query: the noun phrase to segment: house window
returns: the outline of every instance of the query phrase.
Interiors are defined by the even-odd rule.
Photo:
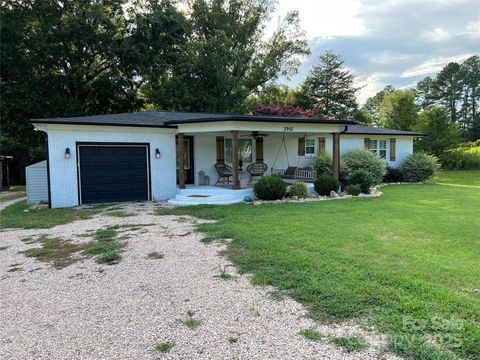
[[[311,157],[315,156],[316,152],[316,143],[315,139],[309,139],[307,138],[305,142],[305,156],[307,157]]]
[[[386,159],[387,153],[387,141],[385,140],[370,140],[370,151],[371,151],[375,154],[384,159]]]
[[[252,139],[238,139],[239,148],[238,153],[239,159],[246,163],[252,163]],[[226,137],[225,142],[225,160],[228,164],[232,162],[232,139]]]

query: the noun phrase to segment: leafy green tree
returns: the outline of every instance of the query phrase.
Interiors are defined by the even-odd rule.
[[[402,130],[413,130],[418,118],[418,106],[415,102],[415,92],[412,90],[396,90],[386,94],[380,106],[380,124],[388,128]]]
[[[128,111],[139,107],[135,85],[129,70],[125,65],[123,54],[128,53],[124,39],[127,32],[126,21],[122,7],[127,3],[122,0],[91,1],[79,0],[59,1],[49,0],[7,0],[2,2],[1,13],[1,41],[0,48],[2,100],[0,106],[2,152],[12,154],[24,167],[32,156],[31,152],[43,141],[28,122],[29,118],[81,115]]]
[[[344,67],[344,60],[338,55],[330,51],[327,51],[320,56],[318,64],[314,66],[307,78],[305,80],[302,86],[304,92],[310,101],[310,106],[303,106],[306,108],[312,108],[316,104],[320,104],[319,108],[322,115],[332,115],[339,119],[351,117],[358,106],[356,100],[355,94],[360,88],[354,86],[354,74]]]
[[[441,156],[444,151],[458,144],[461,140],[461,131],[459,125],[451,121],[447,111],[443,108],[434,107],[430,109],[423,111],[419,117],[418,123],[415,127],[416,130],[427,135],[426,137],[422,138],[415,142],[415,148],[436,156]]]
[[[256,93],[251,95],[245,100],[244,105],[245,110],[247,113],[251,113],[257,104],[276,106],[296,105],[297,97],[299,90],[291,88],[286,85],[281,84],[271,83],[263,87]]]
[[[368,113],[371,120],[368,124],[379,126],[380,124],[380,106],[386,94],[389,94],[396,89],[391,85],[387,85],[385,88],[375,94],[374,96],[367,99],[365,104],[362,108],[362,111],[366,111],[364,114]]]
[[[473,140],[480,138],[480,120],[478,106],[480,99],[480,63],[479,56],[475,55],[467,59],[461,64],[452,62],[446,65],[434,78],[428,77],[418,82],[416,87],[417,101],[423,110],[436,106],[444,107],[448,112],[451,121],[460,124],[464,137],[468,139]]]
[[[440,104],[444,105],[448,110],[450,117],[453,122],[457,122],[458,108],[461,96],[462,88],[462,84],[460,66],[459,64],[452,62],[444,67],[438,74],[434,83],[434,93]]]
[[[463,129],[466,134],[468,139],[475,140],[480,138],[480,113],[479,109],[480,99],[480,56],[473,56],[464,61],[464,62],[461,66],[461,74],[463,87],[462,100],[463,100],[461,109],[462,119],[460,120]]]
[[[294,12],[288,14],[279,25],[272,37],[266,41],[263,36],[265,26],[275,5],[269,0],[199,0],[189,3],[188,18],[191,30],[186,43],[181,49],[181,57],[175,67],[160,78],[151,76],[148,72],[143,75],[146,82],[142,90],[149,101],[159,107],[173,110],[219,112],[240,112],[245,99],[264,85],[275,80],[280,76],[287,76],[294,73],[299,65],[298,55],[309,54],[308,44],[300,27],[298,13]]]
[[[352,120],[357,122],[357,123],[365,125],[370,126],[375,124],[374,119],[371,113],[363,107],[359,109],[358,109],[353,112],[353,115]]]
[[[416,92],[417,100],[419,104],[423,110],[430,108],[435,105],[437,98],[435,91],[435,80],[429,76],[417,82],[416,88]]]

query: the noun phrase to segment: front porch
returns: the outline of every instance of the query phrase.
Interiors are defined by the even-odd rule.
[[[194,124],[179,126],[177,137],[177,182],[178,186],[176,197],[169,202],[177,205],[198,204],[228,204],[242,201],[247,196],[253,199],[253,183],[262,176],[278,175],[288,182],[300,181],[309,183],[309,191],[313,192],[313,182],[316,178],[314,164],[316,155],[321,152],[330,152],[333,156],[333,168],[335,176],[339,176],[340,151],[339,146],[340,132],[345,128],[333,123],[317,123],[303,124],[275,123],[269,124],[228,122],[224,123]],[[251,180],[252,169],[264,169]]]

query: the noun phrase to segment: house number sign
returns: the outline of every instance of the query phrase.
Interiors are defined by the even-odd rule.
[[[284,126],[284,132],[293,132],[294,129],[293,126]]]

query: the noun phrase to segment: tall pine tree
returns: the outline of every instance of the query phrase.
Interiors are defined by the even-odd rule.
[[[360,88],[354,86],[354,74],[344,67],[344,60],[338,55],[330,51],[326,51],[319,58],[318,64],[314,66],[307,78],[305,80],[302,87],[304,92],[313,104],[320,104],[319,110],[322,115],[332,115],[339,119],[343,119],[350,118],[358,107],[355,95]]]

